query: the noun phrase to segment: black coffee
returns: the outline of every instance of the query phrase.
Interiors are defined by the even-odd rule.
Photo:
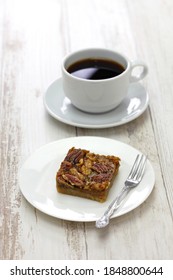
[[[78,61],[68,67],[67,71],[71,74],[77,77],[90,80],[96,80],[107,79],[112,78],[121,74],[125,69],[122,65],[116,62],[111,60],[101,59],[94,59],[90,58],[92,59],[86,59]]]

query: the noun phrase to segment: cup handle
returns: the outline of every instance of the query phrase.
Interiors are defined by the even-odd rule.
[[[146,64],[141,61],[137,60],[136,61],[132,61],[131,63],[131,67],[130,80],[131,83],[140,81],[142,79],[146,76],[148,72],[148,68]],[[142,68],[142,69],[139,75],[133,75],[133,73],[132,73],[135,68],[136,68],[138,67]]]

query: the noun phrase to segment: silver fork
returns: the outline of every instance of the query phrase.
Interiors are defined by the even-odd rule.
[[[121,192],[120,193],[112,202],[108,207],[103,216],[96,221],[96,227],[98,228],[102,228],[108,225],[109,223],[110,218],[117,209],[118,209],[122,202],[125,197],[130,190],[135,187],[141,182],[144,172],[146,164],[147,157],[144,155],[140,155],[138,154],[133,165],[131,170],[124,184],[124,186]]]

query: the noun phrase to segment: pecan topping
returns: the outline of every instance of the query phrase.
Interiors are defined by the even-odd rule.
[[[101,163],[97,163],[95,162],[92,167],[92,169],[99,173],[105,173],[109,171],[109,166],[105,164]]]
[[[76,196],[89,198],[94,200],[102,202],[106,200],[109,190],[118,171],[119,167],[119,163],[120,159],[114,156],[108,156],[96,154],[84,149],[72,147],[68,152],[58,171],[56,175],[56,185],[58,192],[65,194],[75,195]]]
[[[67,161],[73,162],[74,164],[79,162],[81,158],[82,158],[84,154],[82,150],[80,149],[76,149],[72,148],[67,155],[65,159]]]
[[[89,160],[94,161],[96,159],[96,155],[93,153],[88,152],[86,155],[86,158],[91,159]]]
[[[82,165],[81,170],[82,174],[85,175],[89,175],[91,173],[91,169],[87,167],[84,165]]]
[[[71,170],[70,169],[72,166],[71,162],[67,161],[63,161],[61,164],[62,169],[65,171]]]
[[[90,159],[86,159],[84,163],[85,167],[87,168],[91,168],[92,166],[92,161]]]
[[[63,175],[62,175],[64,179],[72,185],[75,185],[79,187],[83,187],[84,186],[84,182],[75,176],[70,174],[65,174]]]
[[[100,182],[109,181],[112,175],[110,174],[112,173],[99,173],[101,174],[93,175],[91,178],[91,180],[97,182],[102,183]]]
[[[84,179],[84,175],[82,173],[78,172],[79,171],[75,168],[71,168],[70,170],[70,174],[74,175],[74,176],[79,178],[79,179],[83,181]]]

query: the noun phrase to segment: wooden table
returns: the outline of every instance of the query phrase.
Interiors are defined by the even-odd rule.
[[[173,81],[173,2],[169,0],[90,0],[86,1],[76,0],[0,0],[0,173],[0,259],[39,259],[84,260],[147,259],[173,259],[173,190],[172,185],[173,163]],[[93,222],[77,222],[67,221],[51,217],[36,209],[27,202],[20,192],[18,174],[25,160],[39,147],[53,141],[66,138],[73,136],[96,136],[119,140],[134,147],[147,155],[155,171],[156,178],[155,187],[148,199],[141,205],[129,213],[111,220],[110,226],[102,230],[97,230]],[[61,59],[68,53],[85,47],[104,47],[117,50],[125,54],[131,59],[140,59],[146,62],[149,68],[149,75],[141,82],[148,92],[150,100],[147,110],[138,118],[124,125],[101,129],[81,128],[68,125],[54,119],[46,111],[43,104],[43,95],[49,85],[61,75]]]

